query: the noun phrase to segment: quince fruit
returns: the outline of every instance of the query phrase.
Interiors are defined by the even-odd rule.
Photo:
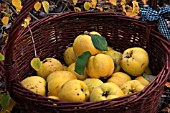
[[[123,96],[124,96],[124,94],[122,90],[117,85],[113,83],[104,83],[98,87],[94,88],[90,95],[90,101],[93,102],[105,100],[117,98]]]
[[[88,78],[84,80],[84,81],[88,87],[88,88],[90,92],[91,93],[94,88],[98,87],[104,83],[99,79],[95,78]]]
[[[45,79],[39,76],[32,76],[28,77],[21,81],[21,84],[27,89],[35,93],[40,95],[45,96],[46,90],[46,83]]]
[[[122,53],[114,50],[112,49],[108,50],[105,54],[111,56],[111,57],[113,60],[115,68],[114,66],[114,72],[119,72],[121,69],[120,65],[120,61],[122,57]]]
[[[132,47],[134,48],[129,48],[124,51],[123,54],[122,59],[120,61],[120,65],[123,70],[127,73],[133,76],[140,76],[145,70],[148,67],[149,63],[149,58],[148,54],[143,48],[137,47]]]
[[[54,58],[47,58],[43,60],[42,63],[41,67],[40,68],[37,72],[37,75],[43,77],[45,80],[49,74],[56,71],[60,71],[63,70],[63,66],[60,61]]]
[[[83,81],[79,80],[71,80],[67,82],[63,85],[58,93],[58,96],[60,100],[68,101],[73,102],[83,102],[88,101],[90,95],[89,90],[87,86]]]
[[[68,47],[65,51],[63,55],[64,56],[64,60],[65,62],[68,66],[76,61],[76,57],[74,52],[73,47]]]
[[[121,88],[125,95],[132,94],[133,93],[142,91],[145,87],[144,85],[137,80],[131,80],[126,82],[119,88]]]
[[[81,75],[75,72],[75,63],[72,63],[72,64],[68,66],[67,70],[74,73],[76,75],[77,79],[81,80],[85,80],[87,77],[87,73],[85,68],[84,73],[84,75]]]
[[[96,56],[92,56],[90,57],[86,66],[86,68],[88,76],[90,76],[92,78],[97,78],[104,77],[104,78],[109,76],[113,73],[114,69],[114,63],[112,59],[109,55],[103,54],[99,53],[101,54],[97,54]]]
[[[123,85],[122,84],[126,82],[131,80],[131,77],[127,74],[123,72],[116,72],[114,73],[113,73],[109,79],[108,78],[107,82],[112,82],[119,86],[119,87]]]
[[[102,36],[97,32],[93,31],[94,32],[90,32],[88,36],[88,34],[82,34],[76,37],[73,43],[73,49],[76,56],[76,57],[80,56],[83,52],[88,51],[92,54],[90,55],[95,55],[101,52],[101,51],[95,48],[95,46],[94,46],[90,35],[94,35],[94,34]]]
[[[75,74],[69,71],[57,71],[52,73],[48,76],[47,80],[48,84],[48,96],[59,96],[57,95],[58,93],[58,92],[64,83],[65,83],[70,80],[77,79]]]

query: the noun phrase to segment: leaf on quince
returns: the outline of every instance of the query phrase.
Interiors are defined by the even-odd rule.
[[[42,4],[43,7],[45,12],[48,13],[48,12],[50,5],[48,1],[43,1]]]
[[[8,16],[4,16],[1,21],[3,21],[1,22],[5,25],[8,25],[9,19],[9,17]]]
[[[37,1],[34,6],[34,8],[36,11],[40,10],[41,6],[41,3]]]
[[[10,102],[11,97],[10,96],[8,92],[7,93],[5,92],[0,92],[0,104],[2,107],[2,109],[6,109]]]
[[[0,54],[0,61],[4,61],[5,59],[4,55],[1,53]]]
[[[84,75],[84,71],[87,63],[88,63],[88,60],[91,55],[92,54],[88,51],[85,51],[87,52],[83,52],[80,56],[77,57],[75,65],[75,72],[81,75]]]
[[[85,10],[89,10],[92,6],[93,5],[89,2],[85,2],[84,4],[84,8]]]
[[[42,64],[39,58],[34,58],[30,61],[32,62],[30,63],[32,68],[37,71],[39,70]]]
[[[12,4],[16,9],[17,13],[18,11],[19,13],[22,8],[22,4],[21,0],[12,0]]]
[[[103,37],[95,34],[91,36],[93,45],[95,45],[93,46],[99,50],[106,51],[107,51],[108,48],[107,47],[108,45],[106,39]]]
[[[154,80],[156,77],[156,76],[145,74],[147,73],[143,73],[143,77],[150,82]]]

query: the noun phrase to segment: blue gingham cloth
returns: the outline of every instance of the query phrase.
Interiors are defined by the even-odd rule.
[[[151,21],[158,20],[158,29],[160,32],[161,33],[169,39],[170,39],[170,30],[169,32],[167,24],[164,18],[165,15],[166,17],[170,18],[170,6],[166,6],[168,7],[159,8],[159,11],[157,11],[149,7],[145,8],[140,8],[140,11],[141,17],[143,20],[147,20]]]

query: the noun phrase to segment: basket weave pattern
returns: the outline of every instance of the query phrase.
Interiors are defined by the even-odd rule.
[[[20,81],[26,77],[36,74],[29,64],[32,58],[34,58],[34,51],[30,33],[30,29],[26,28],[19,31],[19,29],[10,33],[10,38],[7,44],[5,66],[5,70],[6,82],[8,90],[12,98],[24,109],[28,111],[28,113],[96,113],[109,113],[113,112],[118,113],[156,113],[158,109],[158,105],[160,101],[163,90],[163,86],[165,83],[170,72],[169,52],[170,42],[164,37],[159,33],[151,28],[146,22],[140,21],[121,15],[114,13],[80,12],[82,13],[69,13],[58,16],[50,16],[35,22],[30,25],[30,28],[33,34],[34,39],[38,56],[42,59],[49,57],[54,57],[63,62],[63,52],[67,47],[72,45],[73,41],[77,36],[85,31],[96,31],[106,38],[108,45],[117,50],[121,52],[128,48],[136,46],[144,48],[149,54],[150,60],[150,66],[152,71],[153,69],[153,74],[157,76],[155,80],[153,81],[141,92],[115,99],[97,102],[81,102],[77,103],[60,101],[47,98],[43,96],[38,95],[26,89],[21,85]],[[27,2],[24,10],[29,9],[31,3]],[[19,21],[23,19],[26,13],[22,18],[15,23],[13,27],[20,25]]]

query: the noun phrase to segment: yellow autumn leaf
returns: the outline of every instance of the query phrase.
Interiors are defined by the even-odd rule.
[[[31,19],[32,18],[28,17],[24,20],[24,23],[22,25],[24,28],[28,26],[30,23]]]
[[[90,8],[96,8],[97,0],[91,0],[91,3],[92,7]]]
[[[126,0],[121,0],[121,5],[126,5]]]
[[[16,9],[17,13],[18,11],[19,13],[22,8],[22,4],[21,0],[12,0],[12,4]]]
[[[140,9],[138,3],[139,2],[133,1],[132,0],[133,8],[132,13],[139,13]]]
[[[37,1],[34,6],[34,8],[37,12],[41,7],[41,3]]]
[[[103,0],[98,0],[98,2],[101,2]]]
[[[144,4],[145,6],[148,0],[142,0],[142,1]]]
[[[74,11],[81,12],[81,8],[77,7],[74,7]]]
[[[117,0],[109,0],[112,5],[116,6],[117,4]]]
[[[76,5],[78,1],[79,0],[73,0],[73,4]]]
[[[92,6],[93,5],[89,2],[85,2],[84,4],[84,8],[85,10],[89,10]]]
[[[43,7],[45,12],[48,13],[48,11],[50,6],[48,1],[43,1],[42,4]]]
[[[1,20],[4,25],[7,25],[9,21],[9,17],[8,16],[4,16]]]
[[[97,9],[101,12],[103,12],[103,8],[101,7],[96,7],[96,9]]]

